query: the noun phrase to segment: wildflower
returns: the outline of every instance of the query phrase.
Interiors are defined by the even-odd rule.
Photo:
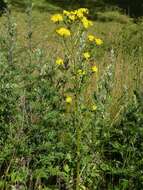
[[[56,14],[52,16],[51,19],[54,23],[58,22],[63,21],[63,16],[60,14]]]
[[[69,15],[68,17],[71,21],[75,21],[76,20],[76,16],[74,15]]]
[[[77,12],[76,14],[78,18],[80,18],[84,17],[84,14],[82,12],[78,11]]]
[[[83,17],[81,21],[85,29],[86,27],[86,29],[93,25],[92,21],[89,20],[85,17]]]
[[[76,20],[76,16],[75,11],[71,11],[71,12],[65,10],[64,9],[63,14],[68,17],[69,20],[74,21]]]
[[[70,14],[70,12],[65,10],[63,12],[64,15],[69,16]]]
[[[84,52],[83,55],[83,57],[87,60],[91,57],[89,52]]]
[[[79,75],[81,76],[85,75],[85,71],[81,69],[79,69],[78,72]]]
[[[63,59],[59,58],[57,58],[56,63],[58,65],[63,65],[64,63]]]
[[[66,28],[62,27],[56,30],[57,34],[59,34],[61,36],[65,37],[69,37],[71,34],[70,30]]]
[[[88,9],[84,8],[81,8],[77,10],[76,13],[79,18],[85,17],[84,16],[84,14],[88,14]]]
[[[75,15],[77,14],[77,10],[73,11],[71,11],[70,14]]]
[[[102,45],[103,43],[103,42],[100,38],[96,38],[95,41],[97,45]]]
[[[91,110],[94,111],[98,110],[97,109],[97,107],[94,103],[94,106],[93,104]]]
[[[69,96],[67,96],[66,99],[66,103],[71,104],[72,102],[72,98]]]
[[[92,66],[91,70],[92,68],[92,72],[98,72],[98,68],[94,65],[95,66]]]
[[[93,35],[88,35],[88,40],[92,42],[96,39],[95,38]]]
[[[87,8],[80,8],[77,10],[83,13],[88,14],[89,12]]]

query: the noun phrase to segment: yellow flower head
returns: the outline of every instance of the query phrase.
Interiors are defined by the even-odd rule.
[[[84,52],[83,55],[83,57],[87,60],[91,57],[89,52]]]
[[[79,8],[81,9],[76,10],[76,15],[80,18],[84,17],[85,14],[88,14],[89,10],[88,12],[88,9],[84,8]]]
[[[102,45],[103,43],[103,41],[99,38],[95,38],[95,41],[96,45]]]
[[[72,102],[72,98],[69,96],[67,96],[66,99],[66,103],[71,104]]]
[[[95,40],[95,37],[92,35],[88,35],[88,39],[91,43],[92,42]]]
[[[71,11],[71,12],[64,10],[63,13],[66,17],[67,16],[70,21],[75,21],[76,20],[76,16],[75,11]]]
[[[55,22],[54,23],[58,22],[63,21],[63,16],[60,14],[56,14],[51,17],[51,21]]]
[[[78,73],[81,77],[82,76],[86,74],[84,70],[80,69],[79,68]]]
[[[94,65],[95,66],[92,66],[91,70],[92,68],[92,72],[98,72],[98,68]]]
[[[76,14],[78,18],[80,18],[84,17],[84,14],[82,12],[78,11],[77,12]]]
[[[88,9],[84,8],[80,8],[80,9],[72,11],[68,11],[64,10],[63,13],[63,15],[67,16],[70,21],[75,21],[76,19],[80,19],[84,18],[84,15],[87,14],[88,14]]]
[[[94,103],[94,106],[93,104],[91,110],[94,111],[98,110],[97,109],[97,107]]]
[[[70,30],[66,28],[62,27],[56,30],[57,34],[58,34],[63,37],[69,37],[71,34]]]
[[[78,11],[83,12],[81,13],[88,14],[89,12],[90,11],[86,8],[79,8]]]
[[[71,21],[75,21],[76,20],[76,16],[73,14],[69,15],[68,17]]]
[[[83,17],[81,21],[85,29],[86,27],[86,29],[93,25],[92,21],[89,20],[85,17]]]
[[[56,64],[59,65],[63,65],[64,63],[63,59],[59,58],[56,59]]]

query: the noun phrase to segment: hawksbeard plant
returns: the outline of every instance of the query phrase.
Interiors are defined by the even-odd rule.
[[[83,134],[86,127],[87,129],[88,121],[90,120],[91,112],[94,113],[96,112],[98,108],[91,92],[91,84],[94,80],[95,87],[96,89],[98,77],[98,60],[96,60],[96,53],[103,42],[100,38],[94,35],[89,32],[89,28],[93,26],[93,22],[88,19],[88,9],[84,8],[80,8],[80,9],[72,11],[68,11],[64,10],[62,14],[56,14],[51,17],[51,21],[56,24],[55,36],[59,39],[62,45],[62,53],[55,58],[55,69],[57,73],[58,86],[57,87],[60,93],[62,101],[62,104],[64,104],[65,110],[65,114],[69,115],[72,119],[71,120],[74,133],[73,137],[74,147],[73,153],[75,161],[75,164],[73,174],[73,189],[78,190],[82,188],[82,166],[81,162],[82,158],[82,144]],[[90,90],[90,94],[88,93]]]

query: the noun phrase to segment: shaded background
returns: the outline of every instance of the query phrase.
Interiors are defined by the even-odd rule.
[[[68,9],[80,7],[87,7],[93,11],[99,11],[97,10],[104,11],[108,9],[113,9],[117,7],[118,8],[123,10],[123,12],[124,12],[132,17],[138,17],[143,16],[143,1],[141,0],[39,0],[39,3],[46,2],[51,4],[52,5],[56,5],[59,7]],[[23,8],[24,8],[24,4],[25,6],[29,0],[11,0],[11,3]],[[0,10],[2,11],[6,8],[6,4],[4,0],[0,0]],[[34,0],[33,1],[34,3]]]

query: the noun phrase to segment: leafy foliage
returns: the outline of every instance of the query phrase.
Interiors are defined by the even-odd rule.
[[[137,29],[133,27],[130,31],[125,27],[117,43],[112,44],[113,48],[108,44],[103,45],[101,49],[93,45],[87,46],[85,42],[86,35],[83,30],[72,28],[71,23],[68,22],[68,28],[76,31],[80,35],[75,39],[79,40],[79,44],[73,47],[75,40],[72,40],[71,46],[60,41],[60,51],[65,53],[64,65],[55,65],[55,59],[60,53],[52,49],[52,55],[45,50],[47,49],[36,47],[32,40],[31,9],[29,9],[27,22],[28,28],[26,39],[26,45],[23,46],[17,42],[17,38],[16,25],[13,21],[9,11],[7,16],[6,31],[0,39],[0,127],[0,189],[5,190],[13,189],[34,190],[55,190],[74,189],[75,179],[77,176],[77,165],[79,176],[79,189],[120,190],[139,190],[143,188],[143,164],[142,160],[143,154],[143,102],[141,88],[133,85],[134,92],[130,97],[128,89],[124,88],[123,97],[118,100],[119,104],[117,113],[112,114],[114,101],[113,92],[115,86],[114,82],[116,79],[116,67],[117,55],[121,50],[126,53],[127,58],[137,53],[138,57],[141,57],[140,51],[142,36],[141,24],[138,29],[138,35],[139,47],[134,35],[133,42],[129,40],[133,34],[137,34]],[[103,50],[107,51],[109,58],[109,64],[104,66],[103,70],[98,77],[94,77],[92,73],[88,73],[87,79],[81,71],[77,73],[82,75],[75,79],[77,72],[74,73],[73,66],[69,67],[72,61],[76,61],[75,67],[85,66],[87,70],[94,58],[98,59],[103,54]],[[75,105],[66,104],[65,99],[65,95],[68,91],[73,100],[77,95],[79,98],[79,109],[75,111]],[[85,48],[91,51],[92,59],[84,62],[81,58],[82,52]],[[95,102],[97,103],[93,110],[89,107]],[[81,88],[73,85],[81,83]],[[73,54],[69,54],[69,47]],[[53,40],[57,40],[55,36]]]

